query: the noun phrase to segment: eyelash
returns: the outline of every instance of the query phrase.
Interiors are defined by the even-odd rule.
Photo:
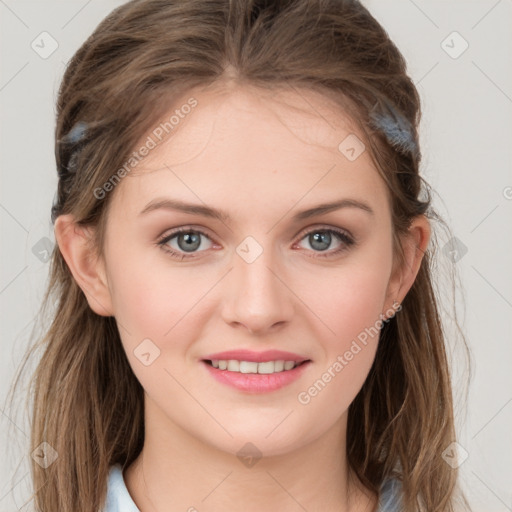
[[[336,228],[326,228],[318,227],[301,234],[299,241],[301,241],[309,235],[313,233],[330,233],[335,235],[344,245],[333,251],[325,251],[319,252],[318,256],[311,256],[314,258],[328,258],[333,257],[347,250],[352,246],[356,244],[355,240],[344,231]],[[167,243],[181,233],[194,233],[202,235],[211,240],[210,236],[200,229],[188,227],[181,227],[183,228],[178,228],[172,232],[163,236],[157,241],[157,245],[163,250],[171,255],[171,256],[181,260],[188,259],[194,259],[198,256],[187,255],[186,253],[179,253],[169,247]]]

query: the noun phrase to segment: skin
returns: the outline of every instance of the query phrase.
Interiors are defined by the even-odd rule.
[[[224,82],[216,87],[195,90],[176,105],[180,106],[192,95],[199,104],[112,192],[102,256],[95,258],[87,241],[94,231],[76,226],[72,215],[58,217],[55,228],[57,244],[95,313],[115,316],[130,365],[145,391],[145,444],[140,457],[123,473],[127,488],[141,512],[177,510],[219,511],[224,510],[345,511],[372,511],[378,500],[353,475],[346,461],[347,410],[365,380],[374,359],[378,341],[376,336],[307,404],[298,402],[298,393],[305,391],[345,352],[360,333],[371,326],[397,302],[401,302],[414,281],[431,233],[426,217],[415,218],[403,244],[407,263],[401,267],[394,265],[390,206],[386,187],[366,151],[351,162],[338,150],[339,143],[356,130],[342,108],[314,91],[288,89],[278,93]],[[209,353],[239,348],[261,351],[272,348],[294,352],[313,360],[299,380],[272,393],[250,394],[216,382],[199,361]],[[163,196],[225,210],[232,218],[226,221],[163,209],[139,214],[148,203]],[[156,243],[160,237],[179,227],[200,228],[208,234],[194,253],[180,252],[179,236],[167,243],[176,251],[194,256],[186,261],[174,258]],[[350,206],[295,223],[291,219],[296,212],[345,197],[368,203],[374,214]],[[333,234],[327,250],[319,250],[307,233],[337,227],[351,234],[357,243],[334,255],[335,250],[346,245]],[[161,351],[149,367],[142,364],[133,352],[148,337]],[[248,235],[255,239],[264,252],[249,264],[235,250]],[[250,441],[263,455],[252,468],[242,464],[235,454]],[[161,119],[168,119],[175,107]]]

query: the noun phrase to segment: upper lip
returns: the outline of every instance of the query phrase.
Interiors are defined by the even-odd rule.
[[[268,350],[260,352],[257,352],[249,350],[240,349],[236,350],[225,351],[208,355],[203,360],[233,360],[253,362],[262,362],[279,360],[292,361],[299,363],[310,360],[309,359],[294,353],[278,350]]]

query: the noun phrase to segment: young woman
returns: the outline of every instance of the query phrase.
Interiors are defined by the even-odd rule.
[[[451,512],[458,502],[457,471],[444,461],[442,453],[455,439],[450,377],[432,273],[435,245],[433,212],[427,185],[419,175],[419,97],[402,56],[380,25],[358,1],[133,0],[111,12],[70,61],[59,91],[56,134],[58,191],[52,213],[57,244],[53,255],[47,303],[56,305],[51,326],[41,343],[45,349],[34,377],[32,446],[43,453],[32,465],[37,510],[66,512],[272,510]]]

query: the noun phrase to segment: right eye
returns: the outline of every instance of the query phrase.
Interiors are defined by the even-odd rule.
[[[185,227],[186,228],[179,228],[161,238],[157,243],[162,249],[178,259],[194,258],[195,256],[188,255],[196,252],[203,252],[198,250],[203,246],[202,236],[210,240],[209,236],[201,230],[189,228]]]

